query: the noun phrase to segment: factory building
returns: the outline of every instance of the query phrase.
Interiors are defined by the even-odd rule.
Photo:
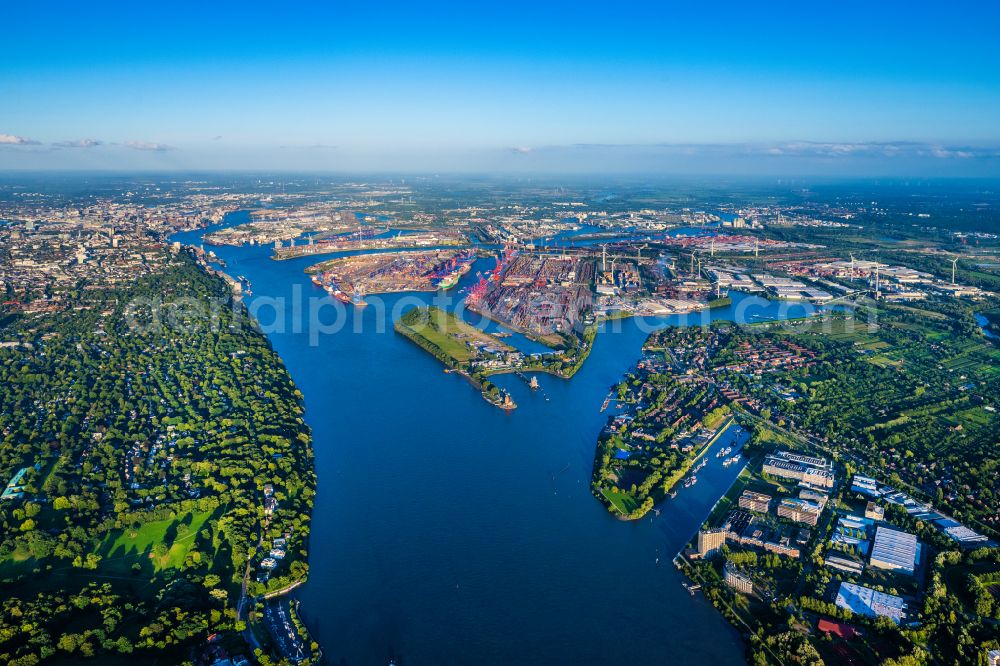
[[[901,624],[904,613],[905,605],[901,597],[884,593],[865,587],[842,581],[835,602],[837,606],[857,614],[872,618],[881,616],[890,618],[897,624]]]
[[[896,530],[880,525],[877,529],[870,559],[870,565],[873,567],[912,575],[919,559],[920,547],[916,536],[908,533]]]
[[[766,457],[763,466],[763,472],[779,478],[794,480],[811,487],[828,489],[834,487],[835,477],[831,463],[826,459],[783,451],[779,451]]]

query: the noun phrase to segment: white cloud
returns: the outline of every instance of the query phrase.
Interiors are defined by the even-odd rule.
[[[157,152],[162,152],[175,149],[173,147],[162,143],[139,141],[127,141],[124,145],[130,148],[137,150]]]
[[[571,146],[550,146],[537,149],[537,152],[546,152],[572,150],[630,151],[646,154],[656,154],[666,156],[736,156],[745,157],[760,156],[780,158],[810,158],[828,160],[840,160],[866,158],[997,159],[1000,155],[1000,148],[989,146],[953,146],[919,142],[834,142],[788,141],[771,143],[718,143],[600,144],[578,144]],[[516,153],[527,152],[532,149],[515,149]]]
[[[40,142],[22,137],[8,134],[0,134],[0,145],[39,145]]]
[[[56,142],[51,145],[62,148],[88,148],[102,145],[102,141],[91,139],[80,139],[74,140]]]
[[[795,155],[809,157],[839,158],[844,157],[933,157],[941,159],[957,159],[994,158],[998,156],[998,150],[988,147],[948,146],[916,142],[790,142],[774,146],[766,147],[764,153],[774,155]]]

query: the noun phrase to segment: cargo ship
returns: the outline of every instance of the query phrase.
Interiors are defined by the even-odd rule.
[[[367,302],[364,301],[364,290],[362,286],[358,285],[354,290],[351,302],[355,307],[360,308],[367,306]]]
[[[351,298],[346,294],[338,288],[332,285],[329,285],[324,289],[332,296],[338,300],[346,304],[351,304]]]
[[[343,303],[349,305],[354,305],[358,307],[362,307],[368,304],[362,301],[357,302],[355,298],[340,289],[336,281],[337,276],[330,272],[324,272],[313,275],[311,279],[313,283],[322,288],[331,296]]]
[[[461,274],[456,272],[448,275],[440,279],[435,286],[441,290],[446,290],[455,286],[461,278]]]
[[[442,291],[454,287],[469,270],[476,257],[475,251],[470,249],[458,253],[454,257],[435,266],[428,274],[434,286]]]

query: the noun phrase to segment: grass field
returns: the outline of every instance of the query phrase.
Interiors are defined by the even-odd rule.
[[[208,520],[222,514],[222,508],[214,512],[190,513],[175,519],[169,519],[147,523],[136,529],[114,530],[94,542],[91,553],[102,557],[95,570],[75,566],[67,560],[40,562],[17,551],[0,563],[0,581],[28,575],[20,584],[24,590],[32,594],[85,584],[94,581],[107,582],[120,589],[134,593],[151,585],[151,577],[182,566],[193,548],[198,532]],[[220,552],[206,553],[215,563],[224,561]],[[161,543],[166,545],[166,551],[157,555],[156,546]],[[44,575],[29,575],[37,569],[44,571]],[[135,564],[140,565],[137,570],[132,569]]]
[[[629,514],[637,508],[638,504],[633,497],[615,488],[605,489],[601,491],[607,500],[620,514],[625,515]]]
[[[758,423],[757,442],[765,445],[780,446],[789,446],[794,447],[799,443],[782,432],[770,427],[764,422]]]
[[[470,343],[474,346],[488,346],[495,350],[512,351],[513,348],[496,338],[466,323],[447,311],[434,307],[416,309],[408,313],[396,324],[398,328],[416,338],[421,338],[458,363],[464,363],[476,357],[477,353]]]
[[[30,557],[23,552],[16,550],[0,564],[0,581],[9,579],[13,579],[31,572],[38,564],[34,557]]]
[[[110,532],[94,551],[103,558],[99,567],[101,572],[110,575],[131,575],[132,564],[139,563],[145,573],[155,573],[166,569],[179,568],[191,550],[197,533],[212,514],[208,512],[188,514],[177,519],[170,519],[146,523],[136,529],[117,530]],[[155,546],[162,543],[168,546],[166,553],[161,555],[154,553]]]
[[[868,361],[876,365],[883,367],[895,367],[901,365],[903,361],[895,360],[883,355],[877,355],[868,358]]]

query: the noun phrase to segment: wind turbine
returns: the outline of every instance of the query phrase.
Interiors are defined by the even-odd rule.
[[[953,286],[956,284],[956,268],[959,257],[956,255],[952,262],[952,278],[951,282]]]

